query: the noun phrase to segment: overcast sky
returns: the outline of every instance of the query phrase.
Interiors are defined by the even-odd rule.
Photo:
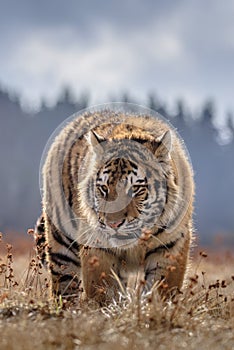
[[[78,96],[83,90],[90,91],[93,103],[109,102],[111,96],[120,94],[121,91],[128,91],[137,101],[142,102],[148,92],[154,92],[165,101],[171,103],[182,96],[195,111],[201,102],[210,97],[216,100],[218,113],[221,117],[228,109],[234,111],[234,1],[230,0],[160,0],[111,0],[66,0],[0,0],[0,85],[19,92],[24,103],[38,104],[43,95],[53,101],[63,85],[71,85]]]

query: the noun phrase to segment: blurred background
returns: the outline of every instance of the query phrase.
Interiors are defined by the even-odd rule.
[[[194,218],[199,244],[219,247],[234,245],[234,19],[234,2],[230,0],[223,2],[216,0],[173,0],[130,0],[120,1],[39,0],[0,0],[0,210],[0,232],[22,238],[28,228],[33,227],[40,212],[39,165],[44,146],[54,129],[64,120],[75,112],[90,105],[114,101],[132,102],[144,105],[158,111],[172,123],[184,139],[190,154],[194,168],[196,185],[196,212]]]

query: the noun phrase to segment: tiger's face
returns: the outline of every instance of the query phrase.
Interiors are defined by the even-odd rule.
[[[145,172],[138,166],[129,160],[122,158],[116,158],[103,166],[97,174],[96,183],[96,189],[95,194],[98,219],[103,228],[108,227],[117,231],[121,227],[123,229],[135,221],[138,220],[144,208],[144,204],[149,195],[148,190],[148,181]]]
[[[166,201],[166,192],[165,179],[162,172],[157,180],[153,178],[153,169],[146,169],[130,160],[123,158],[116,158],[103,166],[97,174],[95,188],[95,210],[97,215],[98,225],[104,230],[120,239],[127,239],[137,237],[140,233],[142,227],[152,226],[161,213]]]
[[[170,134],[166,133],[158,142],[152,142],[147,140],[143,142],[130,139],[99,140],[96,135],[92,135],[90,141],[91,147],[84,162],[84,166],[80,169],[87,169],[86,163],[89,165],[89,173],[83,172],[82,177],[83,181],[79,184],[80,192],[80,204],[86,217],[86,221],[89,225],[85,232],[91,232],[91,235],[83,234],[85,244],[90,246],[94,241],[94,245],[99,241],[101,246],[111,247],[128,246],[136,242],[141,235],[143,229],[151,229],[158,224],[161,216],[168,202],[168,179],[170,176]]]
[[[156,225],[167,201],[167,178],[169,170],[168,148],[165,153],[165,146],[160,150],[160,143],[153,149],[133,140],[113,140],[107,142],[105,146],[95,144],[96,148],[94,153],[96,158],[91,161],[95,164],[94,169],[94,173],[87,184],[88,188],[89,203],[92,202],[92,218],[95,228],[95,234],[99,235],[99,239],[103,238],[112,240],[116,245],[135,240],[141,236],[143,228],[151,228]]]

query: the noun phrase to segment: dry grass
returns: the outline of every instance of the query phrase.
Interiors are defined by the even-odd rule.
[[[194,260],[187,288],[172,300],[166,301],[161,301],[156,292],[142,297],[139,292],[129,291],[120,295],[119,300],[106,307],[100,308],[94,305],[65,303],[62,299],[57,302],[50,299],[48,291],[49,279],[36,256],[18,255],[9,244],[2,242],[2,249],[0,267],[0,349],[25,349],[113,349],[210,349],[234,349],[234,257],[223,253],[219,255],[200,253]]]

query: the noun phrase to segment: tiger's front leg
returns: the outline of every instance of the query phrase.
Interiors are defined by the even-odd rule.
[[[118,259],[114,254],[108,253],[104,249],[92,248],[87,248],[83,247],[81,251],[82,280],[82,284],[84,289],[84,298],[93,299],[101,304],[109,303],[115,299],[120,288],[120,284],[116,275],[119,276],[119,263]]]
[[[147,291],[151,290],[155,283],[158,283],[160,293],[164,295],[170,295],[173,291],[177,291],[182,288],[188,262],[189,243],[186,240],[182,245],[179,241],[175,243],[172,249],[167,249],[167,245],[158,247],[147,252],[145,258],[145,288]]]

